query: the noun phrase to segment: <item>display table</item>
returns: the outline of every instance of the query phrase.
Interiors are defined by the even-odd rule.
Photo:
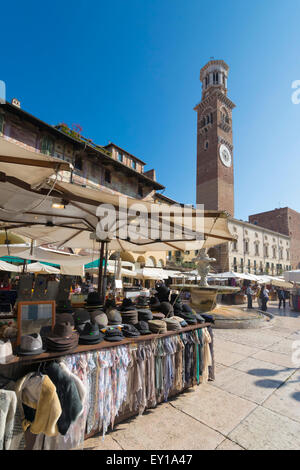
[[[179,332],[177,331],[169,331],[166,333],[160,334],[156,334],[142,335],[138,337],[134,338],[127,338],[121,341],[116,342],[102,341],[101,343],[93,345],[79,345],[73,350],[67,353],[50,352],[46,352],[38,355],[24,356],[17,356],[8,364],[0,364],[0,372],[3,367],[7,368],[9,365],[16,364],[26,364],[30,363],[43,362],[49,360],[54,360],[57,358],[64,356],[81,353],[100,350],[115,347],[122,345],[131,344],[148,341],[155,340],[161,338],[177,335]],[[211,326],[211,323],[203,323],[201,324],[193,325],[182,328],[179,333],[182,333],[192,331],[196,329],[203,328]]]
[[[19,380],[30,371],[34,371],[41,367],[42,373],[47,374],[47,362],[61,360],[71,373],[78,377],[86,388],[86,399],[83,413],[75,423],[71,425],[66,435],[59,435],[52,437],[41,434],[28,436],[28,430],[25,434],[27,444],[25,449],[66,449],[83,447],[83,440],[100,432],[104,435],[112,428],[116,422],[121,422],[130,417],[143,413],[147,408],[151,408],[190,387],[214,378],[213,347],[213,334],[209,322],[185,327],[178,331],[168,331],[167,333],[146,335],[135,338],[128,338],[115,343],[104,341],[96,345],[80,345],[71,352],[59,354],[48,352],[35,356],[17,357],[8,365],[0,365],[0,374]]]

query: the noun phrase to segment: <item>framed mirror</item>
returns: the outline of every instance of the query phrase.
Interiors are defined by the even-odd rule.
[[[51,300],[46,300],[44,301],[22,301],[18,302],[18,306],[17,319],[18,330],[17,345],[21,344],[20,343],[21,336],[34,333],[39,333],[42,326],[49,326],[53,329],[55,322],[55,301]]]

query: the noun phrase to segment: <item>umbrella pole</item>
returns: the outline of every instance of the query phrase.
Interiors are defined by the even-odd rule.
[[[103,275],[103,267],[104,249],[104,241],[101,241],[100,246],[100,258],[99,262],[98,281],[98,293],[100,297],[102,293]]]
[[[23,267],[22,272],[24,275],[25,271],[26,263],[26,259],[24,259],[23,262]]]
[[[107,283],[107,266],[108,248],[108,242],[105,242],[105,248],[104,265],[104,272],[103,276],[102,291],[103,299],[105,302],[105,294]]]

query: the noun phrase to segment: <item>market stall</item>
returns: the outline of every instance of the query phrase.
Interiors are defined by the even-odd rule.
[[[136,228],[141,226],[135,205],[142,202],[126,197],[127,210],[131,211],[127,221],[123,219],[124,210],[120,210],[120,198],[112,194],[80,187],[59,181],[58,172],[68,169],[65,162],[21,149],[14,152],[14,146],[0,139],[0,170],[2,174],[0,189],[0,221],[4,230],[10,230],[33,241],[32,248],[27,256],[37,258],[41,245],[50,244],[75,250],[90,250],[92,261],[98,249],[100,253],[98,292],[89,292],[84,309],[74,310],[69,302],[70,284],[78,266],[84,267],[87,261],[85,256],[65,260],[64,265],[68,265],[68,275],[62,275],[60,281],[42,292],[42,298],[33,299],[30,275],[21,275],[18,295],[16,339],[7,329],[0,343],[0,358],[1,400],[12,413],[9,428],[3,430],[3,449],[23,448],[25,443],[27,449],[62,449],[80,447],[84,438],[100,431],[104,434],[116,421],[140,413],[192,385],[204,382],[214,377],[212,319],[177,306],[176,316],[156,310],[171,304],[160,299],[156,306],[141,298],[141,303],[125,304],[131,299],[123,299],[121,307],[103,305],[103,282],[107,268],[107,249],[141,253],[174,249],[182,251],[208,247],[233,239],[227,227],[227,215],[221,212],[209,211],[203,213],[202,239],[196,229],[196,210],[191,210],[188,237],[175,237],[183,221],[172,214],[166,236],[165,225],[167,214],[163,212],[156,216],[158,231],[154,237],[148,228],[138,240],[133,236]],[[116,214],[115,227],[111,226],[106,231],[99,221],[98,206],[105,203],[109,212]],[[151,203],[143,202],[149,214],[143,220],[144,225],[151,211]],[[70,392],[66,397],[63,384],[67,384]],[[44,254],[44,260],[50,260],[50,254]]]

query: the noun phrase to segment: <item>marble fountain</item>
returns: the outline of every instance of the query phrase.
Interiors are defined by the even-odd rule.
[[[240,291],[239,287],[213,285],[209,285],[207,281],[207,276],[210,269],[210,263],[217,261],[208,256],[205,249],[201,249],[197,258],[197,268],[200,279],[199,284],[184,285],[186,284],[173,284],[169,287],[173,289],[189,291],[191,296],[190,303],[191,307],[199,313],[206,313],[214,317],[215,324],[215,328],[258,328],[267,325],[272,317],[255,309],[249,310],[247,308],[223,305],[217,303],[218,296],[223,295],[233,294]]]

